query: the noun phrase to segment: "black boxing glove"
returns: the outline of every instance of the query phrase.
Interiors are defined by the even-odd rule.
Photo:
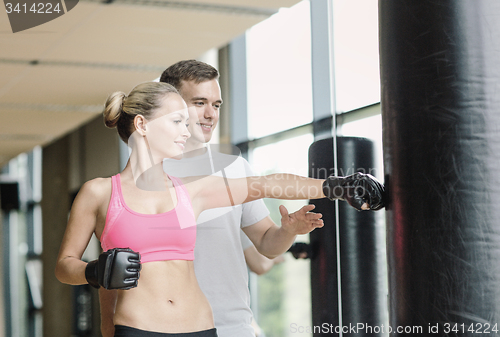
[[[124,290],[133,288],[137,286],[141,268],[140,259],[140,254],[135,252],[128,248],[113,248],[101,254],[98,259],[88,263],[85,272],[85,276],[89,284],[95,288],[103,287],[106,289],[119,289]]]
[[[290,248],[286,251],[291,253],[295,259],[306,259],[311,258],[312,252],[311,245],[307,243],[303,242],[294,242]]]
[[[385,189],[384,185],[371,175],[358,172],[350,176],[342,177],[331,176],[327,178],[323,184],[323,192],[325,196],[332,200],[339,199],[346,201],[353,207],[359,210],[363,210],[362,206],[367,204],[371,210],[377,210],[382,209],[385,205],[384,201]]]

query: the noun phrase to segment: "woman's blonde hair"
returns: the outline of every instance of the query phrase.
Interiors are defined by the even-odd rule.
[[[170,84],[158,82],[146,82],[136,86],[128,95],[122,92],[116,92],[110,95],[106,101],[103,113],[104,121],[105,125],[109,128],[116,128],[121,139],[126,143],[131,135],[135,130],[133,123],[136,115],[141,115],[148,119],[152,119],[155,112],[161,105],[162,100],[166,94],[173,93],[178,94],[178,91]]]

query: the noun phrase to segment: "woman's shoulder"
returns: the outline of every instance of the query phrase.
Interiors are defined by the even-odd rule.
[[[100,201],[104,199],[108,199],[112,189],[111,184],[111,177],[106,178],[95,178],[84,183],[81,188],[79,193],[84,197],[93,199],[96,201]]]

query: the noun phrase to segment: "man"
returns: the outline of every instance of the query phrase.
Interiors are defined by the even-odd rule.
[[[284,253],[293,243],[297,234],[304,234],[322,225],[321,214],[308,213],[315,206],[309,205],[290,215],[284,206],[280,207],[282,226],[278,226],[272,221],[262,199],[246,204],[227,208],[205,211],[198,220],[197,241],[195,251],[195,272],[201,288],[212,306],[218,337],[254,337],[255,333],[252,325],[252,313],[249,306],[248,275],[240,237],[241,228],[245,232],[260,253],[270,258],[274,258]],[[217,173],[229,178],[237,178],[253,175],[248,164],[243,158],[213,150],[207,145],[219,120],[219,110],[222,103],[221,93],[218,81],[218,71],[210,65],[193,60],[179,62],[166,69],[159,80],[169,83],[176,87],[188,106],[190,112],[189,129],[191,136],[185,144],[185,157],[180,161],[168,161],[164,166],[166,172],[175,176],[212,174]],[[102,324],[101,329],[104,337],[113,336],[112,316],[117,294],[112,291],[100,290]]]

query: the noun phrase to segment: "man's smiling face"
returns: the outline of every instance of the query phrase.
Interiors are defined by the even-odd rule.
[[[217,80],[215,79],[197,83],[194,81],[183,81],[179,91],[182,97],[186,103],[189,109],[190,118],[189,123],[189,131],[192,135],[188,142],[207,143],[212,137],[213,131],[218,123],[220,107],[222,103],[220,86]]]

